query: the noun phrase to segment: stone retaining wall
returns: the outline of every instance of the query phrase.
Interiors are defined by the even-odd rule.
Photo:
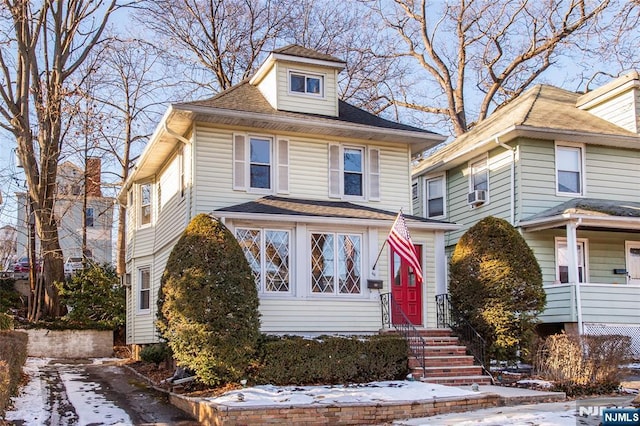
[[[28,356],[39,357],[72,358],[101,358],[113,356],[113,331],[109,330],[59,330],[31,329],[29,330],[19,330],[28,333]]]
[[[282,424],[333,425],[378,424],[405,418],[425,417],[440,414],[473,410],[492,407],[500,405],[500,397],[495,394],[480,394],[476,396],[439,398],[432,400],[368,404],[364,403],[345,405],[338,404],[319,406],[302,405],[285,407],[275,407],[271,406],[232,407],[210,403],[197,398],[191,398],[171,393],[169,402],[192,416],[204,425],[267,425]]]

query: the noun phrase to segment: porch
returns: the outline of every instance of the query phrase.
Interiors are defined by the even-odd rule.
[[[564,283],[560,284],[549,284],[544,287],[547,297],[546,308],[539,318],[545,323],[577,324],[577,330],[581,330],[585,334],[618,334],[627,335],[632,338],[632,349],[636,357],[640,357],[640,285],[624,284],[582,283],[577,285],[573,283]]]

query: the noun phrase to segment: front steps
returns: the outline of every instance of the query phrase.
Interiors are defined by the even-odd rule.
[[[417,330],[425,342],[424,356],[425,370],[422,369],[419,357],[409,354],[409,366],[412,376],[417,380],[446,385],[459,386],[475,384],[484,385],[491,384],[491,377],[483,374],[482,367],[474,364],[474,357],[467,354],[466,347],[459,344],[457,337],[452,336],[451,330],[447,328]],[[421,352],[421,347],[410,339],[408,343],[416,354]]]

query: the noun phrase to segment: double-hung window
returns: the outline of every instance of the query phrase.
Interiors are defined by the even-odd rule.
[[[272,181],[272,141],[268,138],[251,137],[250,140],[250,187],[256,189],[271,189]]]
[[[470,190],[473,191],[479,190],[488,191],[488,162],[487,157],[483,159],[470,164]]]
[[[556,280],[561,283],[569,283],[569,258],[570,254],[568,250],[567,240],[564,238],[556,238],[556,261],[557,265],[556,276]],[[577,252],[578,282],[585,282],[587,274],[586,247],[586,239],[578,239],[576,248]]]
[[[143,268],[139,270],[139,279],[138,302],[138,312],[148,312],[150,309],[150,295],[151,291],[150,274],[150,268]]]
[[[584,187],[583,182],[584,178],[583,161],[583,150],[582,146],[570,145],[556,145],[555,151],[556,155],[556,167],[557,193],[561,195],[570,195],[572,196],[584,194]]]
[[[94,208],[91,207],[87,207],[85,211],[85,227],[94,227]]]
[[[240,244],[253,273],[258,290],[263,293],[290,293],[290,233],[286,230],[279,230],[236,228],[236,238]]]
[[[289,72],[290,92],[294,93],[307,94],[317,96],[323,96],[323,84],[324,80],[321,75],[311,74],[294,71]]]
[[[444,216],[444,176],[439,176],[425,180],[426,200],[426,217],[429,218]]]
[[[286,139],[237,133],[233,137],[233,190],[271,194],[289,192],[289,141]]]
[[[380,152],[379,148],[351,146],[336,144],[329,144],[329,197],[334,198],[358,199],[371,201],[380,200]]]
[[[149,183],[140,185],[140,225],[147,225],[151,223],[152,211],[152,185]]]
[[[311,233],[311,294],[340,295],[346,295],[361,294],[362,288],[362,266],[361,261],[362,239],[361,235],[334,233]]]

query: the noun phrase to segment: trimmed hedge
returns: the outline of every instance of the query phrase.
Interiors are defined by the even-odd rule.
[[[408,348],[405,340],[397,336],[345,337],[321,337],[314,339],[290,336],[283,337],[267,336],[260,346],[260,359],[255,367],[253,380],[257,383],[279,385],[339,384],[350,383],[363,383],[372,381],[404,379],[408,373]]]
[[[0,417],[2,417],[10,401],[10,397],[16,394],[22,377],[22,368],[26,361],[27,355],[27,341],[28,337],[26,333],[14,331],[0,331]]]

